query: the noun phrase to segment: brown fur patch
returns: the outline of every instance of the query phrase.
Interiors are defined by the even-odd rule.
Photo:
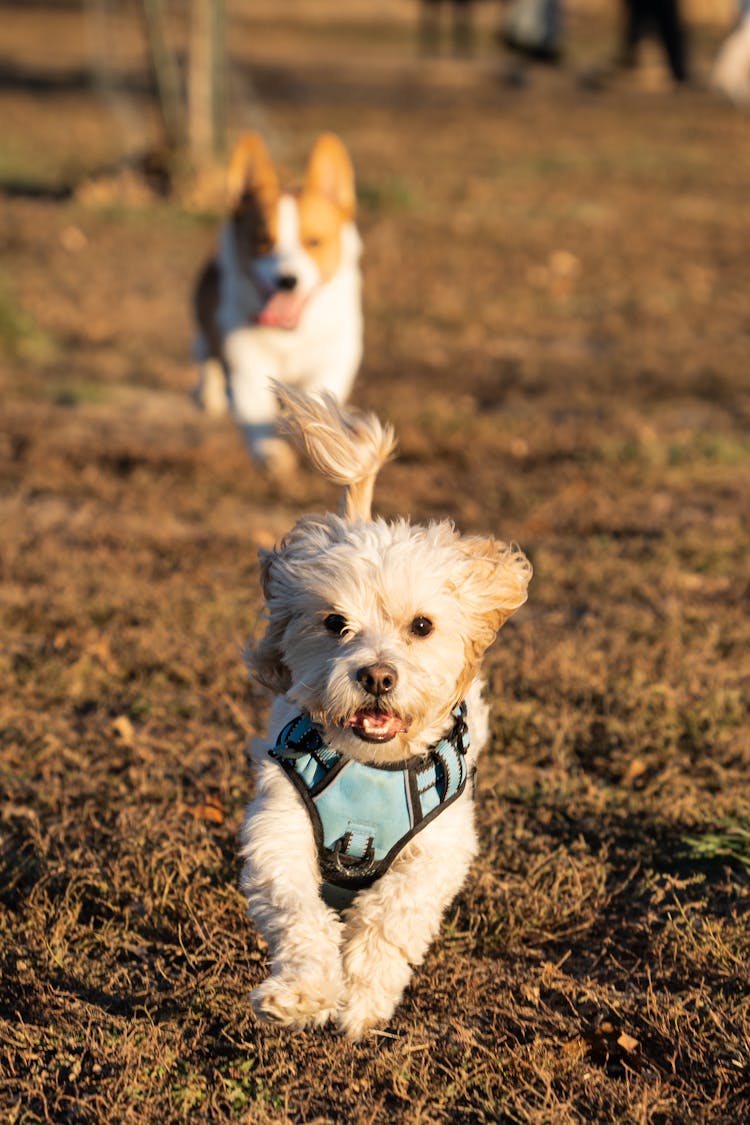
[[[341,257],[341,229],[345,219],[343,213],[326,197],[305,191],[298,197],[298,204],[300,227],[300,239],[306,252],[317,264],[323,281],[329,280],[338,269]]]
[[[230,209],[235,210],[245,195],[250,194],[258,198],[267,209],[277,202],[280,192],[279,181],[274,165],[264,141],[256,132],[243,134],[235,145],[230,160],[228,175],[228,192]]]
[[[354,219],[356,207],[354,172],[347,150],[337,136],[327,133],[318,138],[310,155],[303,188],[298,201],[300,221],[300,237],[306,251],[316,262],[325,281],[334,275],[339,265],[341,254],[340,232],[343,224]]]
[[[356,210],[356,202],[354,173],[351,161],[343,142],[334,134],[326,133],[317,139],[310,156],[304,185],[303,194],[317,194],[329,200],[341,214],[344,220],[353,220]]]

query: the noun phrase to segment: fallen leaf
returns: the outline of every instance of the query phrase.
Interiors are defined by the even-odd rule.
[[[617,1039],[617,1045],[621,1047],[623,1051],[632,1054],[640,1051],[640,1044],[636,1039],[625,1032],[622,1032]]]
[[[126,746],[133,746],[135,739],[135,732],[132,723],[128,717],[124,715],[120,715],[113,720],[112,727],[114,732]]]
[[[187,810],[195,819],[220,824],[224,823],[224,813],[222,808],[218,801],[207,799],[205,802],[195,805],[186,806]]]
[[[645,773],[648,767],[646,762],[641,758],[635,756],[630,762],[622,777],[622,784],[628,785],[631,784]]]

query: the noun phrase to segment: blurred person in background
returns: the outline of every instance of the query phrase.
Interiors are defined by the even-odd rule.
[[[685,35],[678,0],[625,0],[623,44],[620,62],[625,68],[633,68],[636,64],[639,44],[649,32],[655,31],[664,49],[670,71],[676,83],[685,83],[687,78]]]
[[[499,40],[509,49],[535,62],[558,63],[561,55],[562,22],[560,0],[513,0],[504,6],[505,10],[498,35]]]

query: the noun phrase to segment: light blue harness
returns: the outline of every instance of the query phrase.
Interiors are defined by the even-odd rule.
[[[280,733],[270,755],[283,768],[303,798],[312,822],[325,894],[326,885],[354,892],[370,885],[386,871],[395,857],[412,837],[462,794],[467,780],[466,754],[469,744],[465,702],[453,708],[454,725],[449,735],[442,739],[422,757],[399,763],[364,763],[343,757],[329,748],[308,715],[303,714],[290,721]]]

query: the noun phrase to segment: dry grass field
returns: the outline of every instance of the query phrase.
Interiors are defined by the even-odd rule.
[[[265,973],[266,949],[253,930],[238,889],[237,832],[252,786],[243,747],[266,717],[268,700],[247,681],[239,650],[260,617],[256,548],[273,542],[301,511],[335,503],[337,497],[307,471],[282,493],[253,469],[230,422],[209,420],[192,408],[188,301],[193,273],[213,243],[218,213],[152,194],[137,175],[82,180],[154,138],[155,114],[132,5],[121,5],[102,28],[83,4],[0,4],[0,248],[0,1119],[12,1123],[332,1122],[699,1123],[735,1125],[750,1118],[750,254],[750,121],[708,92],[706,77],[720,29],[694,28],[695,87],[676,92],[656,80],[658,54],[636,75],[605,73],[617,37],[605,16],[571,17],[565,66],[512,72],[492,42],[489,7],[482,8],[479,57],[466,62],[417,58],[410,7],[284,1],[239,5],[232,32],[233,129],[260,124],[276,154],[298,170],[318,130],[336,129],[350,145],[358,172],[366,263],[367,349],[355,399],[396,424],[400,458],[384,471],[376,501],[382,514],[452,518],[460,528],[518,540],[536,566],[529,603],[505,628],[487,663],[494,726],[476,794],[482,853],[391,1025],[356,1046],[325,1030],[295,1037],[255,1023],[247,995]],[[110,61],[116,82],[91,81],[91,57]]]

